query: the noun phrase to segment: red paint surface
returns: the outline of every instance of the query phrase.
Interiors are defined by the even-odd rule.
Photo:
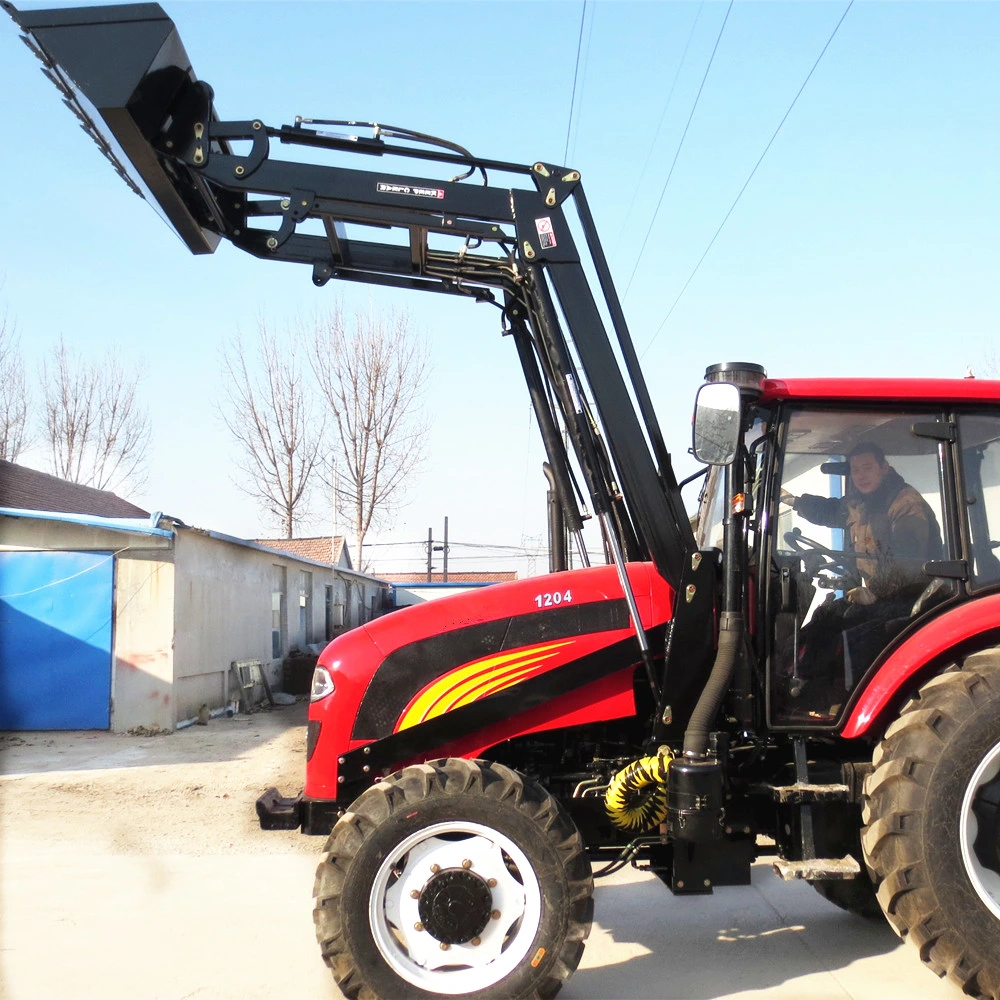
[[[344,634],[327,646],[317,662],[331,671],[336,693],[310,706],[309,719],[322,722],[322,732],[306,774],[305,795],[316,798],[335,798],[337,793],[337,757],[367,742],[350,739],[354,720],[368,684],[383,659],[401,647],[427,637],[494,620],[540,612],[536,597],[549,593],[571,591],[574,606],[624,597],[615,568],[604,566],[510,582],[406,608]],[[507,739],[526,733],[626,716],[634,712],[630,664],[623,664],[623,670],[561,697],[448,744],[468,756]],[[674,592],[649,563],[633,563],[627,567],[642,622],[646,629],[670,619]],[[579,635],[545,666],[554,668],[634,634],[631,628]],[[459,753],[438,747],[432,756],[440,756],[442,752]]]
[[[869,400],[882,402],[985,401],[995,402],[1000,400],[1000,381],[979,379],[890,379],[805,378],[801,379],[766,379],[763,383],[762,401],[809,399],[842,402],[852,400]]]
[[[930,622],[902,643],[879,669],[852,710],[842,731],[843,737],[854,738],[867,734],[878,717],[895,698],[897,694],[926,663],[941,656],[959,644],[989,629],[1000,627],[1000,595],[995,594],[972,600],[943,614]]]

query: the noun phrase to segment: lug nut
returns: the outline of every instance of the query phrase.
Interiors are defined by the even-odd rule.
[[[462,868],[467,870],[472,867],[472,861],[468,859],[464,859],[462,863]]]
[[[411,890],[410,895],[410,897],[414,899],[418,899],[420,894],[418,890]]]
[[[487,884],[489,888],[493,888],[497,886],[497,881],[495,878],[491,878],[487,880]]]
[[[477,936],[471,939],[470,944],[473,946],[479,946],[481,943],[481,938]]]
[[[430,869],[433,874],[437,874],[440,870],[440,866],[437,864],[431,864]]]
[[[494,909],[491,914],[491,918],[495,920],[500,919],[501,915],[501,911]]]
[[[414,924],[414,930],[421,933],[424,929],[424,925],[419,921]]]
[[[450,944],[446,942],[440,942],[439,946],[442,951],[446,951],[450,949]]]

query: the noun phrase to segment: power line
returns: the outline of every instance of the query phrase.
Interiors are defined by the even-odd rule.
[[[642,356],[647,352],[665,325],[711,249],[751,181],[781,129],[841,26],[855,0],[849,0],[848,4],[787,109],[734,200],[674,301],[643,351]]]
[[[503,550],[522,551],[527,547],[523,545],[512,545],[488,543],[466,543],[449,540],[449,548],[499,549]],[[400,546],[421,546],[426,547],[427,539],[423,538],[410,541],[378,542],[364,542],[362,548]]]
[[[735,0],[729,0],[728,6],[692,107],[662,189],[655,209],[625,289],[623,299],[627,296],[665,195],[666,190],[671,178],[697,107],[731,11]]]
[[[645,176],[655,147],[672,100],[673,95],[700,17],[704,7],[704,0],[700,0],[687,40],[677,67],[655,131],[638,178],[634,186],[631,200],[623,219],[622,225],[615,243],[611,256],[616,256],[623,236],[628,226],[641,184]]]
[[[567,126],[566,140],[563,162],[564,166],[568,160],[569,147],[575,100],[582,47],[583,32],[588,0],[583,0],[581,15],[578,41],[569,114]]]

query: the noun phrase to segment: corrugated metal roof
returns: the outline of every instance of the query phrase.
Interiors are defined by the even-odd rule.
[[[83,514],[43,510],[0,507],[0,516],[23,518],[27,519],[59,521],[91,527],[165,537],[173,537],[173,530],[158,527],[161,514],[148,515],[145,519],[137,518],[112,518]]]

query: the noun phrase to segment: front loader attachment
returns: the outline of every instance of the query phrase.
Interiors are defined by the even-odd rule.
[[[296,117],[293,124],[269,125],[259,119],[219,120],[211,87],[196,78],[174,24],[157,3],[22,12],[0,0],[72,110],[124,180],[152,204],[193,253],[213,253],[221,238],[259,259],[306,265],[317,287],[335,279],[449,294],[499,306],[503,328],[515,341],[568,526],[586,562],[582,521],[596,515],[628,599],[632,600],[624,563],[648,560],[676,591],[695,546],[684,505],[577,170],[551,163],[520,164],[478,157],[452,142],[393,126]],[[652,654],[639,627],[635,628],[654,691]],[[306,162],[281,155],[289,147],[317,153]],[[598,278],[603,304],[589,283],[585,265],[588,259]],[[418,174],[389,172],[393,169],[431,168]]]
[[[65,102],[129,187],[150,202],[193,253],[212,253],[221,239],[212,217],[215,198],[199,177],[158,154],[155,144],[171,149],[173,130],[181,142],[179,123],[202,119],[207,140],[208,122],[215,118],[210,87],[196,83],[189,59],[172,21],[156,3],[30,11],[19,11],[5,0],[0,2],[22,30],[25,41],[42,63],[46,74],[61,92]]]

